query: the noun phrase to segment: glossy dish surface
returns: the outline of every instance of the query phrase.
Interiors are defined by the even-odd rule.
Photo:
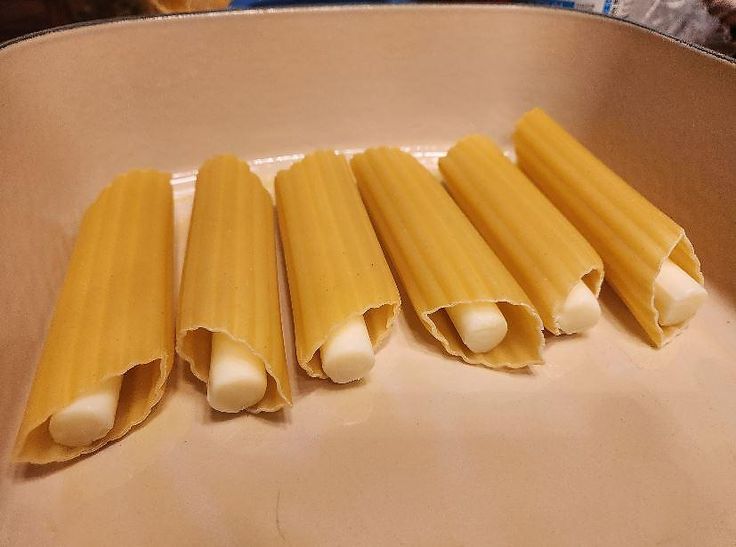
[[[732,211],[736,211],[735,64],[641,28],[602,17],[547,9],[477,6],[406,6],[221,13],[112,22],[44,34],[0,48],[0,304],[4,322],[0,334],[0,545],[132,545],[155,541],[162,545],[466,544],[625,545],[729,544],[736,535],[736,336],[736,233]],[[544,364],[513,372],[494,371],[447,356],[423,328],[406,302],[367,379],[344,387],[310,378],[296,366],[282,257],[280,261],[281,302],[294,407],[269,415],[218,416],[207,405],[202,384],[177,362],[163,400],[143,426],[95,454],[61,466],[13,466],[7,462],[81,215],[109,179],[132,168],[153,168],[176,173],[176,270],[180,270],[192,193],[192,169],[217,153],[232,153],[250,162],[270,190],[275,169],[314,149],[356,150],[375,145],[405,146],[429,165],[461,135],[484,132],[509,151],[514,121],[533,106],[542,106],[594,153],[685,228],[702,263],[710,298],[688,328],[660,351],[652,348],[623,304],[604,285],[602,321],[587,334],[561,339],[548,337]],[[709,91],[693,101],[694,88]]]

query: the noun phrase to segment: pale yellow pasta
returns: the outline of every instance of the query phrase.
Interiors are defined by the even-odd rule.
[[[481,135],[472,135],[459,140],[439,162],[439,167],[452,196],[527,294],[550,332],[560,334],[560,316],[565,302],[574,286],[583,280],[596,296],[599,292],[603,277],[603,267],[600,257],[575,228],[502,152],[489,138]]]
[[[655,346],[661,346],[674,336],[688,321],[672,326],[661,326],[658,321],[659,313],[654,304],[654,283],[664,263],[669,258],[702,286],[704,280],[692,246],[681,227],[606,166],[543,111],[537,108],[525,114],[517,124],[514,139],[519,166],[542,191],[579,230],[598,252],[605,265],[606,279],[631,311]]]
[[[319,151],[308,155],[287,170],[278,173],[275,184],[280,232],[283,244],[291,299],[298,363],[311,377],[328,378],[322,367],[319,349],[324,345],[329,335],[353,317],[362,314],[374,349],[388,332],[400,308],[399,293],[358,192],[354,178],[344,157],[330,151]]]
[[[274,209],[270,196],[246,163],[229,154],[209,159],[199,168],[180,293],[177,333],[177,351],[190,366],[195,376],[206,383],[209,378],[213,333],[225,333],[233,340],[247,347],[264,366],[267,374],[266,390],[262,400],[246,409],[252,412],[273,412],[292,402],[286,365],[280,313],[276,258]]]
[[[16,461],[43,463],[68,460],[94,451],[126,434],[131,428],[146,419],[154,405],[161,399],[174,357],[173,338],[174,323],[172,306],[173,204],[169,174],[153,171],[132,171],[116,178],[87,210],[83,218],[50,326],[17,438],[14,454]],[[55,442],[49,431],[49,418],[82,396],[96,390],[116,376],[124,376],[112,430],[87,446],[64,446]]]
[[[362,195],[380,238],[395,267],[416,312],[425,326],[450,354],[458,356],[469,363],[495,367],[517,368],[540,362],[543,343],[540,319],[524,292],[437,180],[413,156],[394,148],[381,147],[354,156],[351,163]],[[475,353],[466,347],[448,316],[447,310],[458,305],[483,302],[496,303],[508,322],[508,333],[499,345],[484,353]]]

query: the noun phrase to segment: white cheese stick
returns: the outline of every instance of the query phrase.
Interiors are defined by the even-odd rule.
[[[706,289],[668,258],[663,264],[654,284],[654,303],[659,315],[658,323],[662,326],[669,326],[676,325],[692,317],[704,301],[707,295]]]
[[[79,397],[68,406],[51,416],[49,423],[49,432],[54,441],[59,444],[70,447],[77,447],[86,446],[108,434],[114,425],[122,380],[122,376],[114,376],[104,381],[95,391]]]
[[[571,334],[581,332],[590,328],[597,323],[601,315],[601,309],[598,300],[582,279],[573,288],[568,295],[562,307],[558,320],[559,327],[564,333]]]
[[[234,413],[239,412],[259,402],[264,396],[267,386],[267,375],[263,362],[248,349],[245,345],[233,340],[230,336],[224,333],[213,332],[212,337],[210,367],[207,391],[207,399],[211,407],[218,411]]]
[[[507,334],[508,326],[505,318],[497,305],[491,302],[482,302],[478,303],[458,304],[446,309],[448,314],[458,333],[468,349],[476,353],[485,353],[497,346]]]
[[[335,383],[347,383],[361,378],[367,374],[374,365],[375,358],[372,345],[363,316],[359,315],[348,320],[331,334],[320,349],[320,353],[323,372]]]

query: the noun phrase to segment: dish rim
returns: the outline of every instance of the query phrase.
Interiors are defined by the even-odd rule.
[[[211,10],[212,11],[136,15],[77,22],[41,30],[16,37],[0,43],[0,56],[10,48],[48,35],[73,31],[87,27],[92,27],[125,24],[138,21],[233,16],[251,17],[265,14],[280,13],[314,13],[338,11],[360,12],[379,11],[399,11],[434,10],[451,8],[458,11],[488,10],[495,11],[543,11],[564,13],[564,16],[586,18],[602,18],[612,23],[632,27],[640,31],[659,37],[708,57],[724,62],[736,68],[736,59],[727,55],[664,33],[637,22],[618,18],[599,13],[583,11],[560,7],[529,4],[487,4],[476,0],[460,4],[448,1],[444,2],[388,4],[367,4],[351,3],[340,5],[323,5]]]

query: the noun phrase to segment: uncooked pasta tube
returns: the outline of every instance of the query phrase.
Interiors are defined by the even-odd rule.
[[[177,334],[177,349],[182,358],[189,363],[195,376],[207,383],[207,399],[211,407],[222,412],[259,411],[275,412],[291,401],[281,324],[276,259],[274,210],[270,196],[246,163],[229,154],[206,160],[198,172],[180,295]]]
[[[84,215],[41,356],[18,435],[14,454],[17,461],[44,463],[67,460],[91,452],[124,435],[135,425],[143,421],[161,398],[173,361],[172,263],[173,259],[173,205],[169,174],[152,171],[132,171],[116,178],[99,196]]]
[[[310,376],[330,379],[338,383],[346,383],[364,377],[374,364],[374,349],[387,333],[398,312],[400,300],[398,291],[357,189],[355,181],[344,157],[329,151],[319,151],[307,156],[289,169],[278,173],[275,184],[280,231],[283,243],[292,306],[298,363]]]
[[[514,136],[519,166],[580,231],[602,257],[606,271],[606,279],[631,311],[656,347],[661,347],[685,326],[706,297],[700,265],[692,246],[681,227],[607,167],[538,107],[524,115],[518,123]]]

